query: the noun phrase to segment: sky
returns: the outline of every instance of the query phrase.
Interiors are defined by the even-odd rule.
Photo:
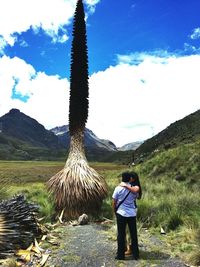
[[[172,123],[200,109],[200,0],[85,0],[84,5],[86,17],[89,65],[89,113],[86,127],[93,131],[99,138],[111,140],[118,147],[131,142],[142,141],[151,137],[164,129]],[[22,112],[35,119],[47,129],[68,124],[69,100],[70,53],[71,47],[73,17],[77,0],[1,0],[0,21],[0,117],[13,108],[18,108]]]

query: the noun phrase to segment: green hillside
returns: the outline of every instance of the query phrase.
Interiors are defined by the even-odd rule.
[[[148,156],[153,153],[160,151],[166,150],[170,148],[178,146],[181,144],[185,144],[194,142],[200,138],[200,110],[197,111],[187,116],[180,120],[175,122],[170,125],[165,129],[156,135],[146,141],[136,149],[135,154],[138,161],[140,161],[147,156]]]
[[[138,203],[138,219],[142,224],[145,227],[153,229],[159,229],[162,227],[166,233],[164,238],[173,254],[181,257],[187,262],[196,266],[200,264],[200,190],[200,138],[198,140],[189,144],[180,144],[176,147],[153,155],[150,159],[145,160],[142,164],[137,164],[134,168],[140,175],[143,188],[143,197]]]
[[[142,164],[138,165],[142,174],[153,179],[155,179],[163,175],[170,179],[175,179],[193,183],[200,182],[200,137],[198,140],[192,143],[186,144],[181,144],[174,148],[169,149],[156,154]]]
[[[62,159],[65,157],[66,153],[65,149],[60,149],[44,147],[34,145],[29,142],[20,140],[16,138],[9,136],[5,135],[2,133],[0,133],[0,160],[51,160]]]

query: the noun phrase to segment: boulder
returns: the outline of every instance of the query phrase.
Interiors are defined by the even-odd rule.
[[[82,214],[78,219],[79,226],[80,225],[84,225],[88,224],[89,220],[88,215],[86,214]]]
[[[175,177],[175,180],[178,181],[185,181],[186,179],[186,177],[185,176],[181,174],[177,174]]]

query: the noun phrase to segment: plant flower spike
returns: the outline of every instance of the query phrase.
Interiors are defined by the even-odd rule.
[[[50,179],[47,184],[49,191],[54,197],[58,212],[64,210],[64,218],[70,219],[75,218],[83,213],[94,215],[99,213],[102,204],[102,200],[107,196],[107,186],[104,180],[93,168],[89,167],[85,154],[84,143],[83,141],[85,125],[88,117],[88,110],[89,102],[88,97],[89,93],[88,74],[88,65],[87,44],[85,18],[82,0],[78,0],[76,7],[74,18],[73,33],[73,38],[71,52],[71,65],[70,88],[69,119],[69,128],[71,137],[69,155],[64,168]]]

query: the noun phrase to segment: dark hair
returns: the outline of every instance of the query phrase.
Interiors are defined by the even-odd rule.
[[[122,175],[122,182],[129,182],[131,177],[129,172],[123,172]]]
[[[133,172],[129,172],[130,178],[132,178],[136,180],[133,182],[132,183],[133,186],[139,186],[139,193],[138,191],[139,194],[138,199],[141,199],[142,195],[142,190],[138,174],[136,172],[132,171]]]

